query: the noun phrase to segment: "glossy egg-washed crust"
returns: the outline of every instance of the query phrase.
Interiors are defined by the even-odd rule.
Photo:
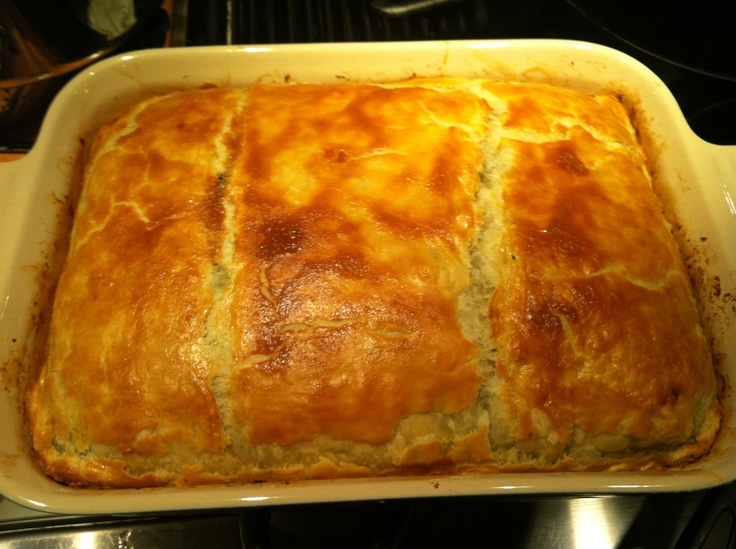
[[[67,261],[55,295],[48,358],[29,390],[28,411],[34,450],[44,471],[58,481],[81,486],[126,487],[502,470],[635,469],[681,464],[705,454],[716,435],[720,417],[714,370],[684,267],[646,172],[644,157],[624,108],[617,100],[543,85],[443,78],[381,85],[361,84],[258,86],[180,92],[144,101],[101,130],[90,152]]]

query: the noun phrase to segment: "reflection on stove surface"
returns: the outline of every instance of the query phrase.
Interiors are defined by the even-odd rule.
[[[633,548],[725,547],[733,525],[732,486],[706,493],[580,497],[518,497],[460,498],[224,510],[183,515],[107,517],[63,517],[24,509],[7,500],[0,500],[0,548],[52,547],[81,548],[216,547],[220,548],[361,547],[496,547]],[[374,8],[373,0],[178,0],[175,4],[173,46],[239,43],[243,44],[448,39],[567,38],[601,43],[621,50],[641,60],[657,73],[673,92],[694,129],[705,139],[718,143],[736,144],[736,82],[683,68],[627,43],[581,13],[571,0],[459,0],[401,16],[391,16]],[[699,527],[714,524],[712,545],[701,544]],[[708,514],[723,508],[727,512]]]
[[[182,515],[61,517],[22,509],[5,500],[0,505],[0,548],[22,549],[44,547],[67,548],[132,548],[136,549],[194,547],[287,549],[296,548],[409,548],[462,547],[468,549],[493,546],[508,548],[678,548],[691,546],[682,536],[688,522],[703,498],[703,492],[677,494],[571,497],[480,497],[289,506],[227,510]]]

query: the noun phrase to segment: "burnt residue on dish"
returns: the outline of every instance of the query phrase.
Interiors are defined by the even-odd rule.
[[[71,185],[64,195],[50,195],[45,198],[51,202],[56,215],[52,221],[48,239],[38,244],[42,250],[42,260],[35,264],[24,265],[20,267],[32,278],[37,289],[28,312],[29,321],[25,332],[8,335],[12,339],[8,358],[0,366],[0,390],[9,394],[18,407],[20,417],[25,421],[26,416],[25,401],[28,380],[33,378],[45,359],[54,292],[66,258],[75,210],[81,188],[83,161],[86,149],[84,140],[80,139],[80,147],[76,158],[71,163]]]

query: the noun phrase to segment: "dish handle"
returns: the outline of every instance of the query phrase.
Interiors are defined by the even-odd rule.
[[[0,153],[0,226],[3,230],[3,234],[7,235],[7,231],[17,216],[19,206],[27,192],[23,192],[23,188],[30,183],[28,173],[32,167],[32,163],[26,154],[6,153]]]
[[[702,162],[703,169],[712,169],[715,176],[715,181],[724,192],[729,203],[733,214],[736,215],[736,145],[717,145],[704,141],[700,141],[699,145],[701,150],[696,152],[698,152],[697,159]]]

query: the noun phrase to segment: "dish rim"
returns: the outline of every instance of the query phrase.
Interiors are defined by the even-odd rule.
[[[213,80],[216,85],[239,85],[256,80],[271,82],[365,80],[364,75],[373,74],[375,80],[394,80],[444,70],[454,75],[481,71],[505,78],[522,73],[525,80],[552,80],[562,85],[579,84],[596,88],[615,87],[614,80],[627,76],[627,86],[637,87],[644,115],[656,134],[666,127],[668,142],[680,147],[662,151],[668,174],[678,173],[680,187],[700,185],[706,178],[720,181],[726,196],[736,196],[735,184],[723,183],[724,171],[736,173],[736,148],[723,148],[703,142],[690,131],[675,100],[662,81],[641,63],[616,50],[584,42],[546,39],[337,44],[300,44],[257,46],[215,46],[130,52],[97,62],[71,80],[53,101],[43,124],[38,141],[26,158],[0,167],[0,195],[10,199],[0,206],[0,226],[9,227],[16,245],[0,252],[11,261],[0,267],[0,296],[7,303],[0,317],[0,328],[22,330],[30,322],[15,310],[31,293],[16,298],[11,288],[19,275],[9,265],[27,264],[33,252],[37,260],[45,252],[37,242],[29,254],[22,250],[39,234],[26,234],[31,219],[51,215],[59,205],[39,204],[37,193],[59,195],[71,178],[71,167],[82,145],[68,134],[88,139],[115,112],[144,96],[167,90],[204,85]],[[106,491],[68,488],[30,470],[26,436],[16,416],[13,434],[5,427],[0,434],[0,493],[19,504],[43,511],[84,514],[163,511],[272,504],[284,504],[463,495],[613,493],[678,491],[708,488],[736,479],[736,463],[729,466],[726,457],[736,449],[736,431],[730,419],[716,452],[703,460],[705,467],[635,473],[511,473],[449,477],[406,477],[316,481],[283,484],[110,490]],[[733,377],[734,326],[726,327],[718,351],[726,353],[727,380]],[[716,231],[706,220],[701,224],[714,232],[711,240],[722,244],[729,230],[736,229],[736,213],[732,211],[724,229]],[[736,258],[728,256],[717,268],[736,270]],[[0,401],[0,410],[8,410],[11,391],[5,390]],[[7,364],[10,351],[4,339],[0,344],[0,355]],[[31,182],[27,187],[8,183],[16,178]],[[58,146],[61,136],[67,136],[63,146]],[[82,105],[82,115],[72,116]],[[714,173],[711,162],[721,167]],[[714,201],[711,194],[701,200]],[[354,66],[345,71],[346,61]],[[303,64],[318,59],[321,63]],[[704,156],[702,163],[692,161]]]

